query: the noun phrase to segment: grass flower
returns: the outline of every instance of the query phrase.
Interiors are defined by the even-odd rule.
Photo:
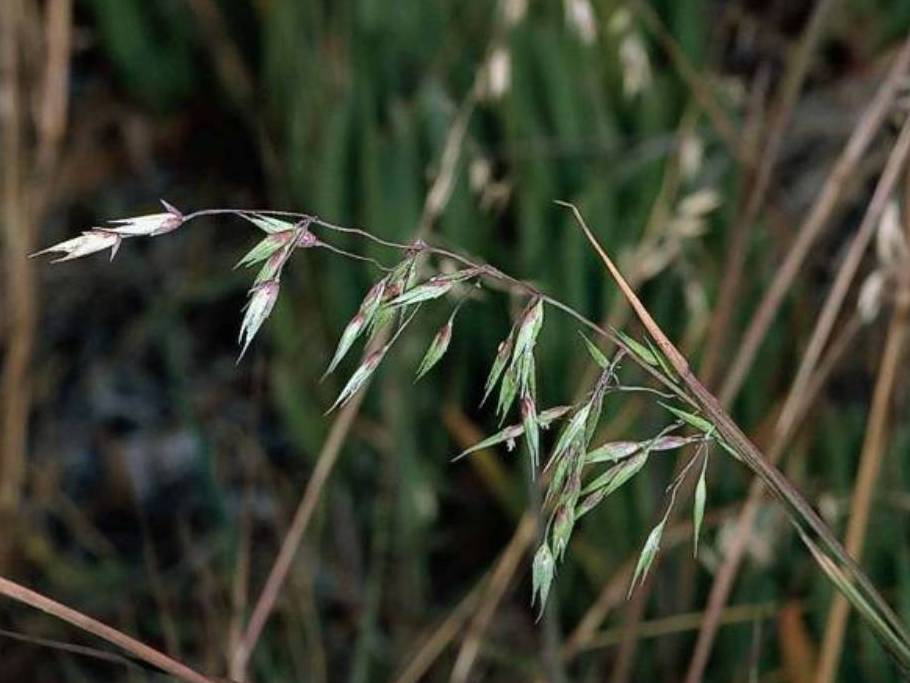
[[[112,261],[123,239],[138,236],[155,236],[168,233],[180,227],[185,221],[184,215],[177,209],[165,201],[161,200],[166,212],[109,221],[109,227],[95,227],[83,232],[81,236],[67,240],[32,254],[31,257],[49,253],[61,253],[65,255],[53,262],[60,262],[75,259],[110,248]]]
[[[245,308],[245,314],[241,326],[239,337],[239,341],[242,346],[238,361],[242,358],[251,342],[264,322],[270,314],[278,297],[280,287],[278,279],[272,279],[254,285],[249,292],[250,298]]]
[[[116,226],[105,229],[120,235],[132,237],[137,236],[155,236],[168,233],[180,227],[184,221],[184,216],[180,211],[162,199],[161,201],[166,210],[165,212],[109,221],[111,225]]]
[[[34,253],[30,257],[51,253],[63,253],[62,257],[55,259],[54,263],[71,260],[95,253],[110,248],[111,252],[110,259],[114,258],[122,240],[120,235],[101,228],[94,228],[84,232],[78,237],[70,239]]]

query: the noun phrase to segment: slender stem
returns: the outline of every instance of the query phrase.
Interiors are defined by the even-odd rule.
[[[768,462],[762,454],[726,413],[718,401],[693,374],[686,360],[661,330],[596,238],[575,206],[559,202],[572,210],[581,229],[649,333],[676,371],[700,408],[715,426],[723,439],[784,505],[790,520],[817,559],[819,555],[815,551],[819,546],[826,552],[825,561],[817,563],[857,609],[899,665],[906,671],[910,671],[910,640],[903,625],[875,588],[862,570],[848,554],[835,536],[811,506],[775,466]]]
[[[187,683],[213,683],[212,679],[202,674],[133,638],[107,625],[10,580],[0,577],[0,595],[21,602],[71,624],[117,646],[141,660]]]
[[[342,249],[323,241],[318,241],[315,246],[324,248],[333,253],[355,260],[369,263],[384,272],[390,272],[394,269],[385,266],[377,260],[373,258],[364,256]]]
[[[697,403],[680,387],[654,367],[640,361],[631,349],[612,327],[599,325],[560,300],[543,292],[532,284],[514,277],[489,264],[473,260],[456,252],[428,244],[422,240],[406,243],[379,238],[366,230],[339,225],[325,220],[315,215],[298,212],[285,211],[219,208],[198,210],[184,216],[185,223],[200,217],[228,215],[243,217],[259,214],[289,217],[308,222],[310,226],[320,226],[335,232],[354,235],[373,242],[381,246],[403,252],[416,251],[452,260],[466,267],[478,269],[482,277],[496,281],[534,297],[538,297],[553,308],[559,310],[590,330],[607,339],[626,353],[650,376],[668,389],[675,396],[692,407],[698,407]],[[365,257],[343,251],[320,240],[315,246],[325,247],[344,256],[364,261]]]
[[[844,541],[846,548],[850,554],[858,560],[862,557],[871,506],[879,473],[888,445],[888,429],[893,395],[902,375],[901,369],[910,311],[910,306],[903,305],[897,307],[893,313],[882,354],[868,419]],[[834,680],[841,657],[849,607],[842,596],[836,594],[826,622],[819,663],[815,678],[816,683],[829,683]]]

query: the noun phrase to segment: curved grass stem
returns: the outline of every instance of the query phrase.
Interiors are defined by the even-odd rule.
[[[849,555],[829,528],[794,486],[763,455],[725,412],[718,401],[692,373],[686,360],[669,340],[630,287],[586,223],[576,206],[563,202],[558,203],[572,210],[581,229],[630,304],[651,337],[671,363],[694,400],[729,446],[783,505],[789,521],[797,530],[819,566],[837,588],[858,612],[903,671],[910,672],[910,638],[905,627],[862,570]]]

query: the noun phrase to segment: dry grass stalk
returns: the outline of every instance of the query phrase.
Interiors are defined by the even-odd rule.
[[[577,209],[567,204],[573,210],[583,232],[630,304],[651,337],[679,376],[682,383],[713,426],[737,455],[783,503],[789,518],[821,568],[864,616],[868,625],[876,632],[880,640],[901,668],[910,671],[910,639],[900,621],[818,515],[774,466],[768,463],[765,458],[724,411],[717,399],[703,386],[690,370],[686,360],[669,340],[631,289],[584,221]]]
[[[597,636],[600,627],[612,610],[626,599],[629,581],[633,574],[637,555],[632,555],[617,568],[610,580],[604,587],[567,638],[563,650],[563,656],[568,662],[590,647]],[[690,539],[692,530],[692,523],[688,520],[668,529],[664,542],[668,548]]]
[[[704,76],[693,65],[657,13],[648,2],[641,0],[628,0],[627,5],[648,27],[655,35],[679,74],[729,150],[741,163],[746,161],[742,156],[737,129],[715,96],[712,87]]]
[[[489,581],[468,626],[468,631],[457,657],[450,676],[450,683],[466,683],[480,650],[482,635],[486,630],[497,608],[520,564],[526,550],[537,537],[537,515],[530,511],[523,515],[514,535],[502,553],[490,575]]]
[[[352,424],[358,413],[363,395],[362,391],[345,405],[335,422],[319,455],[315,469],[296,511],[292,524],[285,537],[265,585],[256,601],[251,617],[237,648],[232,655],[230,669],[231,676],[240,679],[244,677],[249,659],[285,583],[292,563],[322,492],[339,456]],[[450,198],[458,162],[467,132],[467,125],[475,106],[482,79],[482,69],[475,76],[474,83],[449,129],[443,148],[439,171],[428,193],[414,239],[419,240],[427,236]],[[381,334],[370,347],[373,352],[380,349],[387,340],[386,334]]]
[[[679,634],[696,630],[704,617],[704,612],[688,612],[636,623],[634,633],[637,638],[656,638]],[[725,626],[753,622],[771,618],[780,611],[781,605],[774,603],[752,605],[748,604],[729,607],[724,610],[722,622]],[[629,627],[624,625],[597,632],[584,647],[586,651],[612,647],[622,642],[628,635]]]
[[[728,548],[722,563],[715,574],[689,666],[686,679],[690,683],[702,679],[716,634],[721,622],[720,616],[724,610],[745,553],[758,510],[767,491],[759,480],[755,478],[751,485],[745,502],[740,511],[736,521],[736,531],[732,534],[733,542]],[[798,407],[794,427],[802,421],[838,363],[855,340],[860,327],[859,321],[855,316],[845,327],[837,343],[833,345],[812,377],[810,385],[802,395],[802,401]],[[778,463],[793,435],[793,431],[776,433],[768,451],[769,462]]]
[[[17,509],[26,479],[27,426],[31,402],[30,367],[37,315],[37,287],[33,264],[25,258],[33,249],[35,228],[51,200],[50,178],[54,170],[67,121],[69,90],[70,51],[72,36],[72,0],[52,0],[45,3],[43,27],[30,26],[41,22],[36,8],[19,0],[9,0],[0,14],[0,98],[3,102],[3,184],[2,188],[7,342],[0,380],[2,403],[0,447],[0,517],[11,519]],[[26,56],[42,64],[43,71],[35,77],[40,96],[36,98],[35,145],[29,145],[27,94],[35,84],[28,82],[25,66]],[[15,533],[6,533],[0,543],[0,568],[6,565]],[[42,44],[36,46],[29,43],[29,35],[42,37]],[[44,54],[29,54],[30,49]]]
[[[84,631],[113,644],[141,660],[187,683],[214,683],[214,680],[173,659],[161,652],[109,626],[27,588],[4,578],[0,578],[0,595],[25,604],[71,624]]]
[[[794,407],[825,346],[828,342],[847,295],[888,203],[893,194],[910,152],[910,118],[907,118],[860,224],[850,244],[845,257],[838,269],[835,279],[815,326],[780,417],[780,430],[789,430]]]
[[[726,345],[728,331],[740,294],[741,279],[746,259],[748,239],[765,203],[786,130],[791,120],[793,109],[808,73],[812,58],[822,37],[832,10],[840,0],[820,0],[816,5],[793,53],[779,87],[766,132],[759,148],[761,152],[748,188],[743,210],[734,227],[721,281],[726,285],[720,289],[701,371],[702,376],[707,386],[714,386],[714,378]]]
[[[448,645],[457,638],[470,616],[474,614],[489,580],[489,571],[474,586],[443,619],[430,630],[426,636],[419,639],[420,644],[415,653],[406,658],[406,663],[399,673],[393,678],[394,683],[419,683]],[[502,558],[511,544],[511,540],[499,557]],[[520,523],[516,533],[521,529]]]
[[[841,264],[833,286],[823,306],[823,313],[816,323],[811,339],[821,340],[817,345],[819,353],[828,340],[835,319],[844,299],[868,240],[864,240],[864,233],[876,225],[888,199],[892,194],[910,149],[910,120],[907,121],[890,156],[847,257]],[[717,628],[719,612],[727,602],[747,545],[758,503],[762,495],[762,488],[757,482],[751,488],[737,526],[736,542],[729,548],[717,573],[709,595],[709,607],[691,658],[687,680],[691,683],[701,679],[712,647]],[[773,440],[769,450],[769,460],[775,465],[782,455],[797,423],[809,402],[808,385],[812,383],[813,372],[817,372],[817,355],[807,351],[775,426]]]
[[[25,183],[26,158],[21,53],[25,14],[21,0],[9,0],[0,16],[0,45],[2,61],[1,97],[4,102],[3,113],[3,212],[5,251],[5,293],[7,304],[6,316],[8,345],[3,361],[2,380],[2,441],[0,465],[0,515],[5,520],[11,520],[18,506],[25,473],[26,421],[29,404],[30,383],[28,375],[35,319],[33,275],[31,265],[24,258],[31,250],[31,225]],[[0,566],[7,565],[10,539],[6,535],[0,553]]]
[[[407,663],[395,679],[395,683],[413,683],[422,678],[476,610],[476,605],[493,598],[489,592],[496,589],[490,582],[490,572],[487,572],[441,622],[424,638],[416,653],[406,658]],[[570,661],[576,657],[606,618],[610,610],[625,599],[629,581],[634,569],[636,558],[634,554],[614,573],[613,577],[559,652],[564,661]],[[448,407],[444,413],[444,420],[460,449],[465,449],[482,440],[485,435],[455,407]],[[506,506],[506,497],[501,478],[502,474],[492,452],[483,449],[472,455],[471,464],[481,477]],[[506,555],[516,553],[525,554],[537,538],[535,534],[525,534],[527,520],[537,516],[530,510],[523,513],[514,533],[493,566],[500,567],[506,560]],[[665,539],[668,545],[677,545],[691,536],[691,522],[669,528]],[[490,622],[488,618],[484,626],[471,632],[479,641]],[[513,575],[520,569],[520,564],[511,563]],[[717,515],[709,515],[706,523],[711,524]],[[509,583],[513,577],[503,577],[500,583]]]
[[[296,554],[328,479],[341,452],[353,422],[359,410],[364,395],[361,391],[342,410],[334,422],[317,460],[316,464],[296,511],[291,525],[283,539],[281,547],[257,600],[242,637],[231,656],[229,676],[236,680],[244,680],[249,659],[266,623],[272,612],[285,584]]]
[[[840,202],[845,187],[872,141],[890,112],[901,84],[910,66],[910,36],[905,41],[875,96],[857,124],[793,242],[785,252],[784,260],[756,310],[744,335],[718,394],[721,405],[728,406],[738,393],[751,367],[760,345],[764,339],[786,295],[797,276],[812,246],[823,231]]]
[[[899,294],[890,322],[878,372],[864,439],[845,538],[845,547],[853,558],[861,559],[868,526],[870,510],[881,465],[888,446],[888,426],[894,392],[899,386],[899,380],[905,376],[902,360],[904,356],[910,318],[910,248],[910,220],[905,217],[906,233],[903,275],[896,284]],[[816,683],[829,683],[834,680],[841,656],[849,611],[849,605],[838,593],[834,598],[827,620],[815,679]]]

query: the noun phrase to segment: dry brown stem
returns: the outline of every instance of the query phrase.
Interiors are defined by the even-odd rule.
[[[16,583],[4,578],[0,578],[0,595],[25,604],[71,624],[84,631],[92,634],[115,645],[139,659],[187,683],[214,683],[212,679],[173,659],[161,652],[105,624]]]

